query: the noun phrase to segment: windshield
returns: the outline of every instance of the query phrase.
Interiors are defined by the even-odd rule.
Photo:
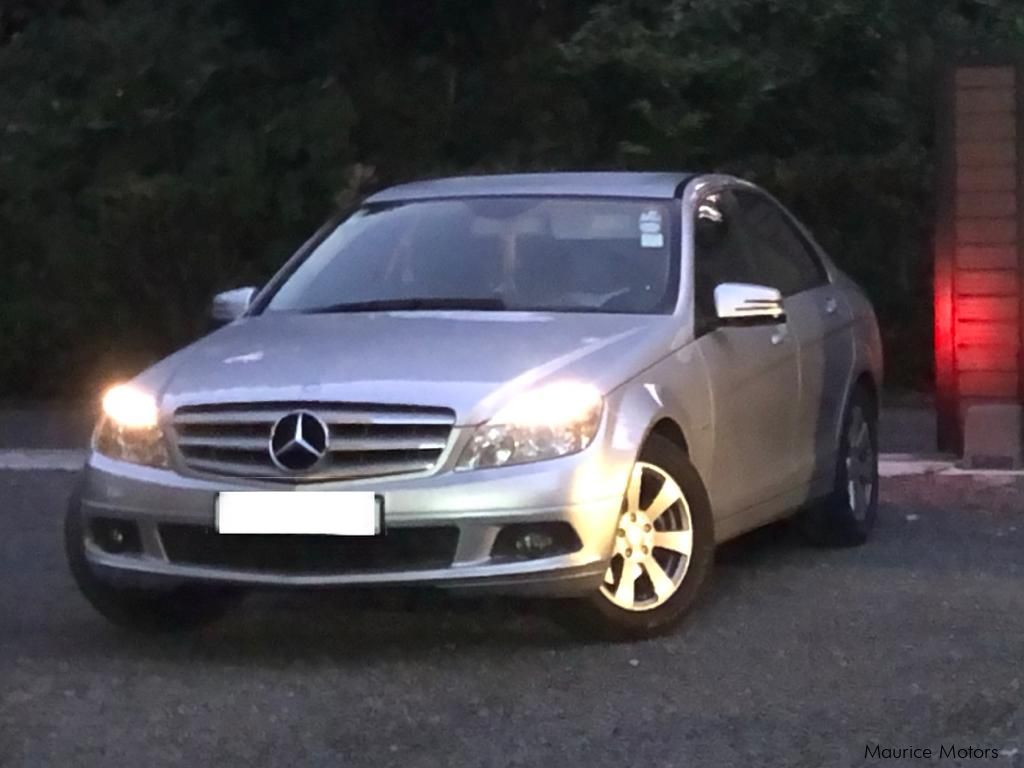
[[[319,312],[353,312],[383,310],[465,309],[469,310],[638,313],[671,313],[678,294],[679,257],[671,201],[526,197],[433,200],[362,209],[325,237],[279,286],[265,306],[266,311]]]

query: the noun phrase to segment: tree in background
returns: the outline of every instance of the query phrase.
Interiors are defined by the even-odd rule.
[[[796,209],[841,264],[861,280],[879,306],[899,383],[922,386],[931,371],[929,258],[933,67],[941,45],[1024,44],[1024,12],[997,0],[544,0],[214,0],[201,4],[175,0],[0,0],[0,297],[0,395],[88,393],[99,380],[130,371],[201,333],[208,296],[222,287],[264,279],[332,210],[350,208],[365,192],[394,181],[454,172],[557,169],[662,168],[726,170],[754,177]]]

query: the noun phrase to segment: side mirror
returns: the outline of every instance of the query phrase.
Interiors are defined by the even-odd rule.
[[[778,324],[784,322],[786,318],[782,294],[776,289],[765,286],[741,283],[724,283],[715,287],[715,301],[716,313],[720,321],[725,324]]]
[[[210,313],[210,317],[214,324],[219,325],[227,324],[241,317],[249,307],[257,291],[256,287],[244,287],[219,293],[213,297]]]

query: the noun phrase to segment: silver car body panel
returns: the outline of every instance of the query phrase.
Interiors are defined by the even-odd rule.
[[[672,199],[678,197],[681,188],[694,176],[684,173],[646,172],[583,172],[579,173],[550,173],[465,176],[414,182],[394,186],[372,195],[365,202],[370,205],[456,197],[523,196],[532,195],[652,199]]]
[[[671,316],[446,311],[313,315],[285,314],[245,317],[161,361],[137,377],[134,383],[158,396],[162,424],[169,430],[176,409],[185,405],[280,401],[394,404],[451,408],[456,415],[449,442],[433,469],[408,475],[317,483],[316,490],[372,490],[382,498],[388,529],[442,524],[458,527],[459,540],[451,567],[366,573],[289,574],[204,567],[169,561],[156,530],[161,521],[213,526],[216,495],[221,491],[265,488],[301,493],[304,487],[209,475],[188,468],[172,445],[172,468],[156,469],[119,462],[93,452],[88,461],[78,501],[81,514],[137,520],[144,545],[141,555],[111,555],[86,541],[87,556],[100,571],[113,575],[305,586],[403,584],[538,591],[543,594],[585,594],[598,588],[609,560],[621,501],[631,468],[651,430],[667,426],[683,436],[687,452],[708,489],[719,542],[781,516],[831,488],[841,413],[859,375],[881,384],[881,348],[872,308],[858,288],[821,253],[831,284],[784,300],[788,319],[776,326],[719,329],[695,338],[693,288],[693,221],[700,198],[716,189],[755,187],[731,177],[672,174],[564,174],[448,180],[400,186],[372,197],[371,203],[475,194],[582,194],[615,197],[674,197],[681,186],[681,267],[679,301]],[[566,379],[589,381],[606,395],[602,424],[593,443],[579,454],[525,465],[455,472],[455,462],[474,429],[519,393],[543,383]],[[497,563],[488,554],[503,524],[568,521],[583,545],[573,554]]]

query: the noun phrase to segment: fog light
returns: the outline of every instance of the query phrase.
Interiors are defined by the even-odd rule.
[[[133,522],[106,518],[99,518],[92,521],[91,528],[92,538],[95,544],[105,552],[112,554],[141,553],[141,540],[137,526]]]
[[[514,524],[503,527],[496,539],[491,554],[496,559],[524,560],[568,554],[578,551],[581,547],[581,543],[573,527],[568,522],[554,522],[552,523]]]
[[[539,532],[530,532],[522,535],[517,538],[514,545],[516,552],[522,556],[529,557],[535,557],[543,554],[554,546],[554,539],[549,535]]]

